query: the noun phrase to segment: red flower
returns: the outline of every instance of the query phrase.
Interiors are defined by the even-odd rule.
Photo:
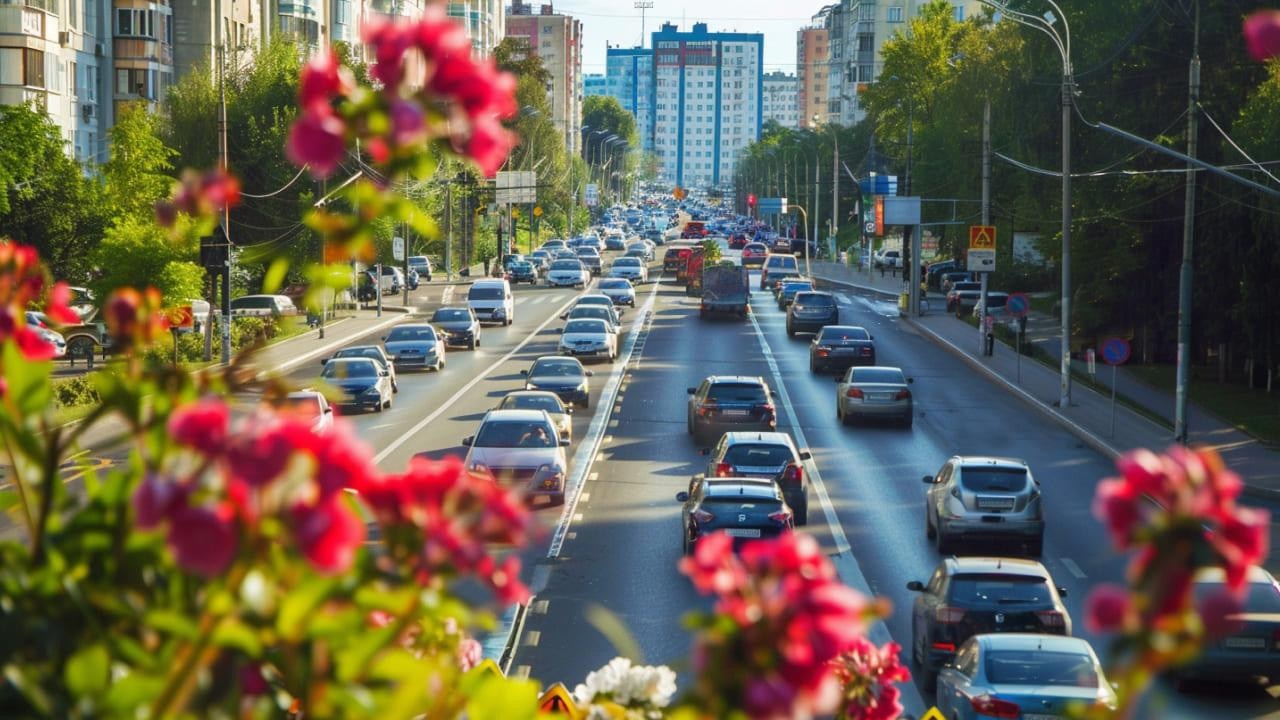
[[[122,347],[151,344],[168,326],[168,318],[161,308],[160,292],[151,286],[142,292],[130,287],[123,287],[116,289],[108,299],[105,307],[106,323],[114,338]]]
[[[1265,9],[1256,11],[1248,16],[1243,22],[1243,31],[1250,56],[1260,62],[1265,61],[1280,55],[1280,10]]]
[[[700,538],[696,543],[692,554],[680,560],[679,570],[690,579],[697,591],[703,594],[725,595],[738,589],[745,580],[746,573],[739,563],[732,557],[732,539],[722,532]]]
[[[184,507],[189,488],[170,479],[152,474],[148,474],[135,490],[132,500],[136,528],[144,530],[152,529],[169,518],[178,510]]]
[[[1124,588],[1113,584],[1101,584],[1092,591],[1087,600],[1086,607],[1086,625],[1091,632],[1096,633],[1114,632],[1123,628],[1131,616],[1133,609],[1131,598],[1128,591]]]
[[[365,528],[361,520],[347,504],[345,498],[340,494],[321,501],[316,505],[297,504],[292,510],[294,534],[300,548],[317,571],[326,574],[342,573],[349,569],[354,560],[356,552],[365,539]]]
[[[188,572],[210,578],[220,575],[231,563],[237,551],[237,536],[230,508],[184,507],[173,512],[169,523],[168,544],[178,565]]]
[[[851,720],[893,720],[901,716],[900,692],[894,683],[909,682],[911,673],[900,662],[901,647],[892,641],[880,648],[865,638],[859,638],[852,649],[845,653],[838,659],[837,676],[844,686],[845,697],[839,717]]]
[[[230,410],[222,399],[214,397],[206,397],[196,402],[182,406],[173,412],[169,419],[168,430],[170,437],[177,442],[197,450],[207,456],[212,457],[220,454],[225,450],[228,437]]]
[[[305,110],[292,125],[286,145],[286,156],[296,165],[309,167],[312,175],[317,178],[327,178],[336,170],[346,154],[346,124],[326,106],[313,106]]]
[[[457,54],[470,56],[471,44],[466,32],[462,25],[444,14],[442,10],[432,5],[426,12],[423,18],[417,25],[415,35],[416,45],[428,60],[437,60],[442,56]]]
[[[306,108],[317,102],[327,104],[334,96],[347,93],[348,89],[336,55],[326,48],[311,58],[302,69],[299,85],[299,98],[301,107]]]
[[[1228,586],[1237,591],[1244,585],[1249,567],[1261,563],[1268,555],[1270,514],[1264,510],[1249,508],[1236,508],[1234,513],[1222,520],[1217,532],[1209,532],[1210,543],[1217,551],[1225,571]]]
[[[503,127],[495,118],[479,119],[473,125],[466,146],[466,153],[476,164],[485,177],[492,177],[504,163],[508,154],[515,143],[512,134]]]
[[[310,428],[294,418],[285,418],[264,412],[249,417],[227,443],[225,455],[232,476],[255,488],[265,486],[278,477],[285,469],[296,451],[308,451],[311,440]]]
[[[70,307],[71,293],[69,285],[63,281],[59,281],[51,288],[49,300],[45,308],[45,314],[56,323],[69,324],[77,324],[81,322],[80,316]]]
[[[1098,485],[1093,506],[1094,515],[1105,524],[1115,545],[1120,549],[1128,548],[1133,540],[1133,536],[1142,518],[1142,511],[1137,503],[1144,502],[1136,495],[1134,486],[1123,479],[1102,480]]]
[[[346,421],[336,424],[333,430],[322,437],[315,445],[314,453],[316,462],[315,481],[322,499],[345,489],[369,487],[374,483],[378,472],[368,445],[352,435]]]
[[[1209,594],[1197,603],[1197,610],[1208,636],[1216,638],[1237,632],[1244,626],[1240,614],[1243,610],[1242,601],[1234,594],[1227,591],[1217,591]]]

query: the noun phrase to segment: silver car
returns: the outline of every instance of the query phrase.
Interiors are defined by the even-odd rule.
[[[906,377],[900,368],[881,366],[850,367],[843,378],[837,378],[836,395],[836,413],[841,423],[846,425],[857,418],[892,419],[909,428],[913,421],[913,400],[909,385],[914,382],[913,378]]]
[[[463,438],[463,445],[469,448],[464,464],[467,470],[474,472],[487,472],[500,482],[525,485],[530,495],[547,495],[552,502],[562,502],[564,497],[567,461],[564,449],[569,443],[569,438],[561,438],[548,414],[542,410],[504,410],[488,410],[475,436]]]
[[[438,371],[445,367],[445,344],[439,334],[433,326],[423,323],[395,325],[383,339],[387,353],[397,367],[408,367],[433,368]]]
[[[558,395],[550,391],[527,390],[509,392],[495,409],[513,409],[542,410],[546,412],[556,426],[557,431],[562,439],[572,440],[572,408],[565,405]]]
[[[950,554],[957,540],[986,540],[1025,546],[1029,555],[1041,556],[1045,525],[1040,487],[1024,460],[979,456],[954,456],[945,463],[935,476],[925,475],[922,481],[929,486],[926,497],[926,536],[935,541],[939,554]]]
[[[561,335],[557,348],[558,354],[580,357],[604,358],[611,363],[615,361],[618,353],[617,331],[605,318],[577,317],[569,320],[563,329],[557,330]],[[597,312],[593,307],[574,311],[580,314],[588,311]]]

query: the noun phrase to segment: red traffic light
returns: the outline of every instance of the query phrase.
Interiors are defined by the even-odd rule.
[[[756,196],[753,194],[748,194],[747,199],[747,205],[750,207],[754,207],[756,204]]]

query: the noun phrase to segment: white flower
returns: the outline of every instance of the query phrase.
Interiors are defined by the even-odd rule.
[[[588,674],[584,682],[575,688],[574,695],[580,704],[589,705],[598,698],[608,699],[624,707],[662,708],[670,704],[676,691],[675,673],[666,666],[633,666],[630,659],[619,657],[613,659],[605,666]]]

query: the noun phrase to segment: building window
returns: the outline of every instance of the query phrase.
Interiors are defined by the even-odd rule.
[[[903,8],[900,6],[892,6],[887,8],[887,22],[894,23],[899,23],[903,22]]]
[[[133,35],[132,25],[133,11],[129,9],[118,9],[116,12],[116,35]]]
[[[956,22],[964,22],[964,6],[960,5],[954,6],[954,18]]]
[[[24,57],[23,70],[23,85],[41,88],[46,88],[45,67],[45,52],[28,48],[23,50]]]

